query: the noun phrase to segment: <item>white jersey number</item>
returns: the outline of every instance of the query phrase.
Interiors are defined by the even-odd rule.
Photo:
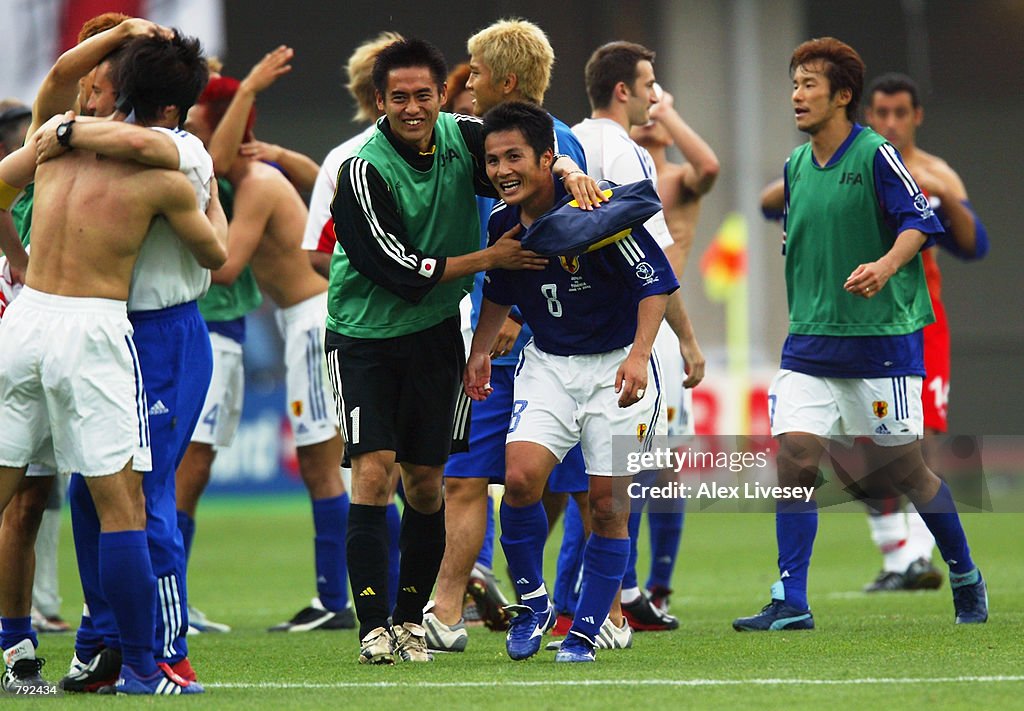
[[[550,314],[556,318],[560,318],[563,313],[562,305],[557,298],[557,285],[552,283],[542,285],[541,288],[542,295],[547,299],[547,306]]]

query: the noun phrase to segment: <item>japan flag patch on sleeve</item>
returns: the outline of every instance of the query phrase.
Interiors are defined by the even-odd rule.
[[[436,260],[432,258],[426,258],[422,260],[418,271],[421,276],[428,277],[432,277],[436,269]]]

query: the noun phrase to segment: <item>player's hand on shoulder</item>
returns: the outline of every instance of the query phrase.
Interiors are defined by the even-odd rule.
[[[516,225],[505,233],[491,246],[487,248],[490,252],[491,264],[489,268],[496,269],[521,270],[542,270],[547,264],[548,260],[534,252],[523,248],[518,236],[522,230],[522,225]]]
[[[607,199],[595,180],[581,170],[570,173],[562,178],[563,186],[567,193],[571,194],[583,210],[590,210],[598,206]]]
[[[55,115],[46,121],[36,132],[30,140],[35,142],[36,163],[41,164],[48,160],[57,157],[71,149],[60,144],[57,138],[57,128],[64,122],[75,120],[76,116],[74,111],[68,111],[62,114]]]

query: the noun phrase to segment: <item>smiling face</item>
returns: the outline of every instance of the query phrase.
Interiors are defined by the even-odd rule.
[[[470,73],[465,86],[472,96],[474,114],[481,116],[489,110],[503,101],[504,97],[499,86],[495,86],[493,73],[491,69],[481,57],[475,54],[469,59]]]
[[[813,135],[836,121],[846,121],[846,106],[850,100],[850,91],[846,89],[841,90],[832,95],[830,85],[823,62],[819,61],[811,64],[801,65],[796,68],[793,75],[793,90],[791,98],[797,130]]]
[[[110,62],[102,62],[91,74],[91,84],[88,88],[87,98],[82,111],[83,115],[102,117],[111,116],[115,111],[118,95],[112,83],[112,66]]]
[[[485,139],[485,159],[487,175],[505,204],[522,206],[523,211],[535,217],[547,210],[553,202],[554,189],[551,168],[553,152],[547,149],[538,159],[535,151],[529,144],[522,131],[518,129],[491,132]]]
[[[388,73],[386,90],[383,96],[377,92],[377,108],[384,112],[394,133],[399,139],[422,152],[429,151],[434,128],[446,95],[444,88],[438,87],[428,66],[394,68]]]
[[[870,126],[888,140],[901,152],[905,152],[908,146],[913,146],[917,127],[921,124],[923,117],[923,109],[919,106],[915,109],[911,95],[907,90],[889,94],[879,91],[875,91],[866,110],[866,117]]]

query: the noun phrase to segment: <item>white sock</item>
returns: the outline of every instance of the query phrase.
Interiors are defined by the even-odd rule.
[[[906,510],[906,518],[908,530],[908,535],[906,548],[912,560],[922,559],[931,560],[935,541],[934,537],[929,530],[921,517],[912,504],[908,504]]]
[[[641,592],[638,586],[626,589],[624,588],[621,593],[621,604],[630,604],[641,598]]]
[[[901,510],[891,514],[872,515],[868,517],[872,540],[879,549],[883,557],[883,570],[890,572],[904,572],[914,558],[909,555],[907,548],[908,529],[905,515]]]

